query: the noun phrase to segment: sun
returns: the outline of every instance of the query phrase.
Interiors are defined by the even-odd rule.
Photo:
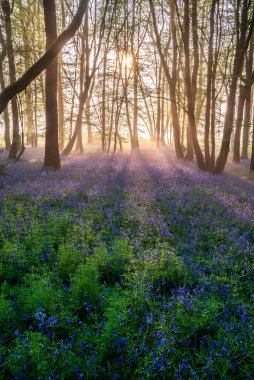
[[[124,53],[122,56],[122,66],[124,69],[131,70],[133,65],[133,59],[131,54],[129,53]]]

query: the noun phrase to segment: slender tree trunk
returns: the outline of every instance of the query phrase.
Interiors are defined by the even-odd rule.
[[[215,12],[217,0],[212,0],[211,8],[210,13],[210,21],[209,19],[210,31],[208,49],[208,64],[207,73],[206,96],[205,120],[205,134],[204,138],[205,152],[205,160],[207,168],[211,169],[210,142],[209,136],[210,132],[211,116],[211,94],[212,88],[213,70],[214,48],[213,40],[214,38],[214,32]]]
[[[179,159],[183,159],[184,157],[180,140],[180,126],[178,112],[176,102],[176,81],[177,75],[176,71],[177,65],[177,41],[176,37],[175,16],[175,8],[173,4],[171,7],[171,21],[173,44],[173,57],[172,78],[170,74],[169,68],[162,50],[160,35],[159,35],[154,7],[153,0],[149,0],[150,9],[152,17],[154,30],[156,39],[156,44],[161,61],[162,66],[169,86],[170,93],[171,107],[172,121],[174,133],[174,140],[175,144],[176,156]]]
[[[133,144],[132,149],[139,149],[138,129],[138,61],[134,51],[132,51],[133,63],[133,69],[134,83],[133,87],[134,93],[134,105],[133,124]]]
[[[116,98],[116,104],[115,123],[114,140],[114,144],[113,153],[116,153],[117,145],[117,138],[119,133],[118,130],[119,126],[119,122],[121,111],[123,100],[123,98],[122,97],[119,101],[119,95],[120,79],[122,76],[122,65],[120,62],[120,69],[119,78],[117,78],[116,91],[115,90]]]
[[[193,89],[193,77],[191,80],[190,65],[190,35],[189,31],[190,27],[190,21],[189,14],[190,10],[189,5],[189,0],[184,0],[184,29],[182,34],[183,38],[184,45],[185,59],[184,76],[186,93],[187,100],[188,118],[188,122],[191,133],[192,140],[195,153],[197,161],[198,168],[206,171],[206,167],[204,159],[203,154],[200,147],[197,136],[196,124],[195,115],[195,93]]]
[[[216,146],[215,133],[216,113],[216,90],[215,75],[213,75],[212,84],[212,89],[211,98],[212,102],[211,107],[211,152],[210,165],[210,169],[213,173],[215,164]],[[214,72],[216,71],[214,67]]]
[[[128,70],[127,65],[125,65],[124,70],[124,82],[123,87],[124,85],[124,96],[126,112],[127,124],[129,131],[130,136],[131,148],[134,146],[133,132],[131,122],[129,107],[128,98]]]
[[[91,104],[91,98],[94,86],[95,80],[95,76],[93,76],[93,81],[89,90],[89,94],[88,94],[85,106],[85,110],[87,129],[87,134],[88,134],[87,138],[87,142],[88,144],[92,144],[93,143],[93,139],[91,121],[91,112],[90,108]],[[89,49],[89,29],[88,16],[88,12],[85,21],[86,25],[85,29],[85,33],[86,49]],[[88,71],[89,71],[90,61],[90,52],[88,57],[87,55],[86,66],[88,67]]]
[[[243,117],[244,106],[246,97],[246,90],[245,86],[241,85],[240,85],[238,102],[237,117],[235,129],[234,139],[233,152],[233,162],[235,163],[239,163],[240,161],[240,142],[241,132]]]
[[[116,80],[117,68],[117,60],[116,60],[114,73],[113,80],[113,93],[111,105],[110,119],[108,136],[107,153],[109,153],[111,148],[111,143],[113,127],[114,117],[115,111],[114,113],[115,106],[116,88],[117,88],[116,86],[117,78]],[[128,108],[126,108],[127,112],[127,118],[128,116]]]
[[[62,62],[61,57],[59,57],[58,68],[58,110],[59,130],[59,147],[61,151],[64,147],[65,138],[64,123],[64,103],[63,92],[62,73]]]
[[[86,12],[82,35],[81,45],[80,64],[79,87],[79,109],[78,113],[82,112],[81,117],[79,115],[78,119],[79,123],[74,127],[76,128],[78,127],[76,138],[76,146],[75,150],[83,154],[84,150],[83,145],[82,130],[83,110],[86,103],[88,96],[87,92],[87,97],[83,105],[82,95],[84,90],[83,88],[84,84],[84,76],[86,79],[89,74],[90,64],[90,50],[88,42],[88,26],[89,28],[88,19],[88,12]],[[68,144],[68,146],[71,142],[71,139]],[[65,148],[64,153],[65,155],[66,150]]]
[[[61,151],[64,147],[65,139],[64,116],[65,112],[64,105],[63,82],[62,73],[62,56],[63,55],[59,54],[58,65],[58,110],[59,132],[59,147]],[[65,29],[66,25],[66,21],[64,4],[64,0],[61,0],[61,20],[62,24],[61,27],[62,31]]]
[[[74,145],[78,135],[79,131],[81,131],[82,125],[82,120],[83,112],[86,101],[89,91],[89,89],[91,81],[91,76],[88,76],[85,83],[85,88],[83,93],[80,97],[78,112],[78,113],[74,130],[71,138],[66,147],[62,153],[64,155],[69,155]]]
[[[57,56],[49,65],[46,70],[45,86],[46,106],[46,129],[45,152],[45,156],[43,168],[46,169],[59,169],[61,165],[60,166],[60,161],[58,141],[58,122],[57,99]],[[43,0],[44,14],[46,38],[46,47],[48,50],[53,43],[54,43],[57,38],[56,17],[56,13],[55,4],[54,0]]]
[[[8,108],[7,106],[3,113],[4,125],[4,132],[5,150],[9,150],[11,146],[10,133],[10,122]],[[0,84],[1,90],[4,90],[5,86],[4,76],[3,71],[3,66],[4,60],[6,56],[6,51],[5,42],[2,34],[1,27],[0,29],[0,43],[2,47],[2,51],[0,55]]]
[[[107,50],[104,51],[103,70],[102,89],[102,133],[101,137],[102,141],[102,151],[105,152],[106,150],[106,106],[106,80],[107,60]]]
[[[16,70],[14,58],[14,53],[12,37],[11,13],[9,0],[2,0],[1,5],[4,17],[5,28],[6,34],[6,42],[7,54],[8,58],[9,70],[10,84],[13,84],[16,80]],[[14,160],[17,156],[20,142],[19,125],[19,118],[18,111],[17,96],[14,96],[11,101],[12,116],[13,124],[13,137],[11,147],[9,153],[9,158]]]
[[[242,153],[241,158],[244,159],[248,159],[249,136],[251,124],[251,86],[246,86],[246,92],[245,109],[244,114],[243,131],[242,136],[243,134],[242,145]]]
[[[165,77],[162,72],[162,86],[161,93],[162,97],[161,102],[161,137],[160,142],[162,146],[165,146],[165,125],[164,120],[165,104],[164,100],[165,90]]]
[[[78,57],[78,53],[77,56],[75,64],[75,70],[74,74],[73,89],[74,89],[73,94],[71,101],[70,114],[70,126],[68,136],[68,141],[70,141],[73,131],[73,122],[74,116],[73,118],[74,113],[75,101],[76,97],[76,93],[75,89],[76,87],[77,79],[78,73],[77,75]]]
[[[252,39],[250,43],[250,46],[249,51],[246,57],[246,78],[247,82],[246,87],[246,99],[244,116],[243,131],[243,135],[242,154],[241,158],[243,159],[247,159],[248,157],[248,151],[249,135],[251,123],[251,89],[254,79],[253,63],[254,43],[254,37],[252,37]]]
[[[159,69],[157,84],[157,120],[156,124],[157,142],[157,148],[161,147],[160,146],[161,130],[161,79],[162,71],[162,67],[160,64]]]
[[[148,130],[150,137],[153,142],[154,139],[154,132],[152,120],[149,108],[146,97],[145,92],[143,86],[141,77],[139,75],[139,85],[142,96],[144,102],[147,115],[148,121]]]
[[[32,86],[30,85],[26,88],[25,92],[26,106],[24,110],[25,112],[25,118],[24,116],[26,131],[26,137],[27,143],[32,145],[33,143],[33,115],[32,92]],[[30,58],[30,53],[32,46],[28,36],[27,31],[24,25],[22,25],[22,35],[24,50],[24,60],[25,70],[28,70],[30,66],[31,56]],[[19,8],[19,16],[21,19],[25,17],[28,8],[33,6],[28,2],[26,8],[24,8],[22,1],[20,1]],[[28,18],[28,22],[30,21]]]
[[[86,102],[85,114],[86,116],[87,132],[88,134],[87,138],[87,142],[88,144],[92,144],[93,142],[92,125],[91,124],[91,96],[89,95]]]
[[[254,133],[252,133],[252,150],[251,155],[250,170],[253,171],[254,171]],[[253,121],[253,126],[254,124],[254,111],[253,109],[253,113],[252,117]]]
[[[36,149],[38,146],[38,121],[37,117],[38,101],[37,84],[37,79],[35,79],[34,85],[35,83],[34,100],[34,117],[33,134],[33,140],[32,144]]]

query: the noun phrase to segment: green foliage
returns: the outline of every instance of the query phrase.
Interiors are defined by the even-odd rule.
[[[5,298],[4,294],[1,294],[0,297],[0,329],[1,333],[4,333],[5,329],[7,324],[14,320],[15,311],[13,309],[11,301]]]
[[[51,197],[42,197],[26,206],[27,198],[20,193],[13,197],[7,194],[3,208],[3,218],[0,224],[0,295],[0,361],[1,365],[0,378],[5,379],[119,379],[142,379],[251,378],[254,362],[251,354],[254,340],[251,321],[253,317],[253,299],[252,295],[253,261],[251,248],[246,251],[243,265],[240,244],[230,245],[230,236],[215,224],[209,229],[210,217],[200,226],[198,235],[191,235],[184,223],[184,218],[194,224],[194,214],[200,210],[201,197],[196,194],[196,205],[188,201],[188,206],[179,208],[180,221],[164,231],[159,222],[151,224],[151,214],[158,212],[158,202],[147,202],[139,197],[136,201],[143,213],[133,207],[124,214],[116,208],[114,216],[110,213],[115,206],[115,198],[103,200],[106,211],[101,206],[102,200],[95,197],[89,205],[87,196],[77,195],[74,205],[68,203],[71,197],[64,193],[64,198],[68,206],[62,210],[62,200]],[[161,204],[167,218],[171,211],[164,200]],[[85,211],[76,205],[77,199],[86,207]],[[246,231],[242,224],[238,229],[242,235]],[[251,243],[251,228],[248,232]],[[219,207],[212,210],[219,213]],[[193,237],[193,246],[189,236]]]
[[[132,281],[143,283],[144,290],[148,281],[151,285],[152,289],[165,292],[169,292],[183,283],[184,277],[184,267],[181,259],[172,251],[171,247],[167,244],[160,244],[154,249],[146,251],[141,255],[133,262],[134,272],[131,276],[135,276]]]

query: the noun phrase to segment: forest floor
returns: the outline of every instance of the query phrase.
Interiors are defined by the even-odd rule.
[[[27,149],[21,162],[8,166],[6,175],[0,178],[0,379],[247,379],[254,379],[254,224],[254,181],[249,175],[246,163],[240,166],[230,164],[222,176],[197,171],[195,164],[176,162],[171,150],[144,150],[139,154],[124,153],[107,156],[91,151],[82,156],[76,154],[62,160],[62,171],[45,174],[41,172],[43,152]]]

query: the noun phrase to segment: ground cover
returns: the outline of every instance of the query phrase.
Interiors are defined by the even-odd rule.
[[[61,172],[41,174],[41,154],[27,150],[23,161],[7,168],[7,174],[0,177],[0,379],[243,379],[254,379],[254,291],[253,287],[254,269],[253,263],[254,241],[253,215],[254,211],[254,182],[246,175],[234,175],[231,169],[220,176],[198,171],[193,164],[175,162],[172,153],[166,149],[161,151],[145,151],[140,154],[120,154],[109,156],[98,154],[71,157],[64,160]]]

